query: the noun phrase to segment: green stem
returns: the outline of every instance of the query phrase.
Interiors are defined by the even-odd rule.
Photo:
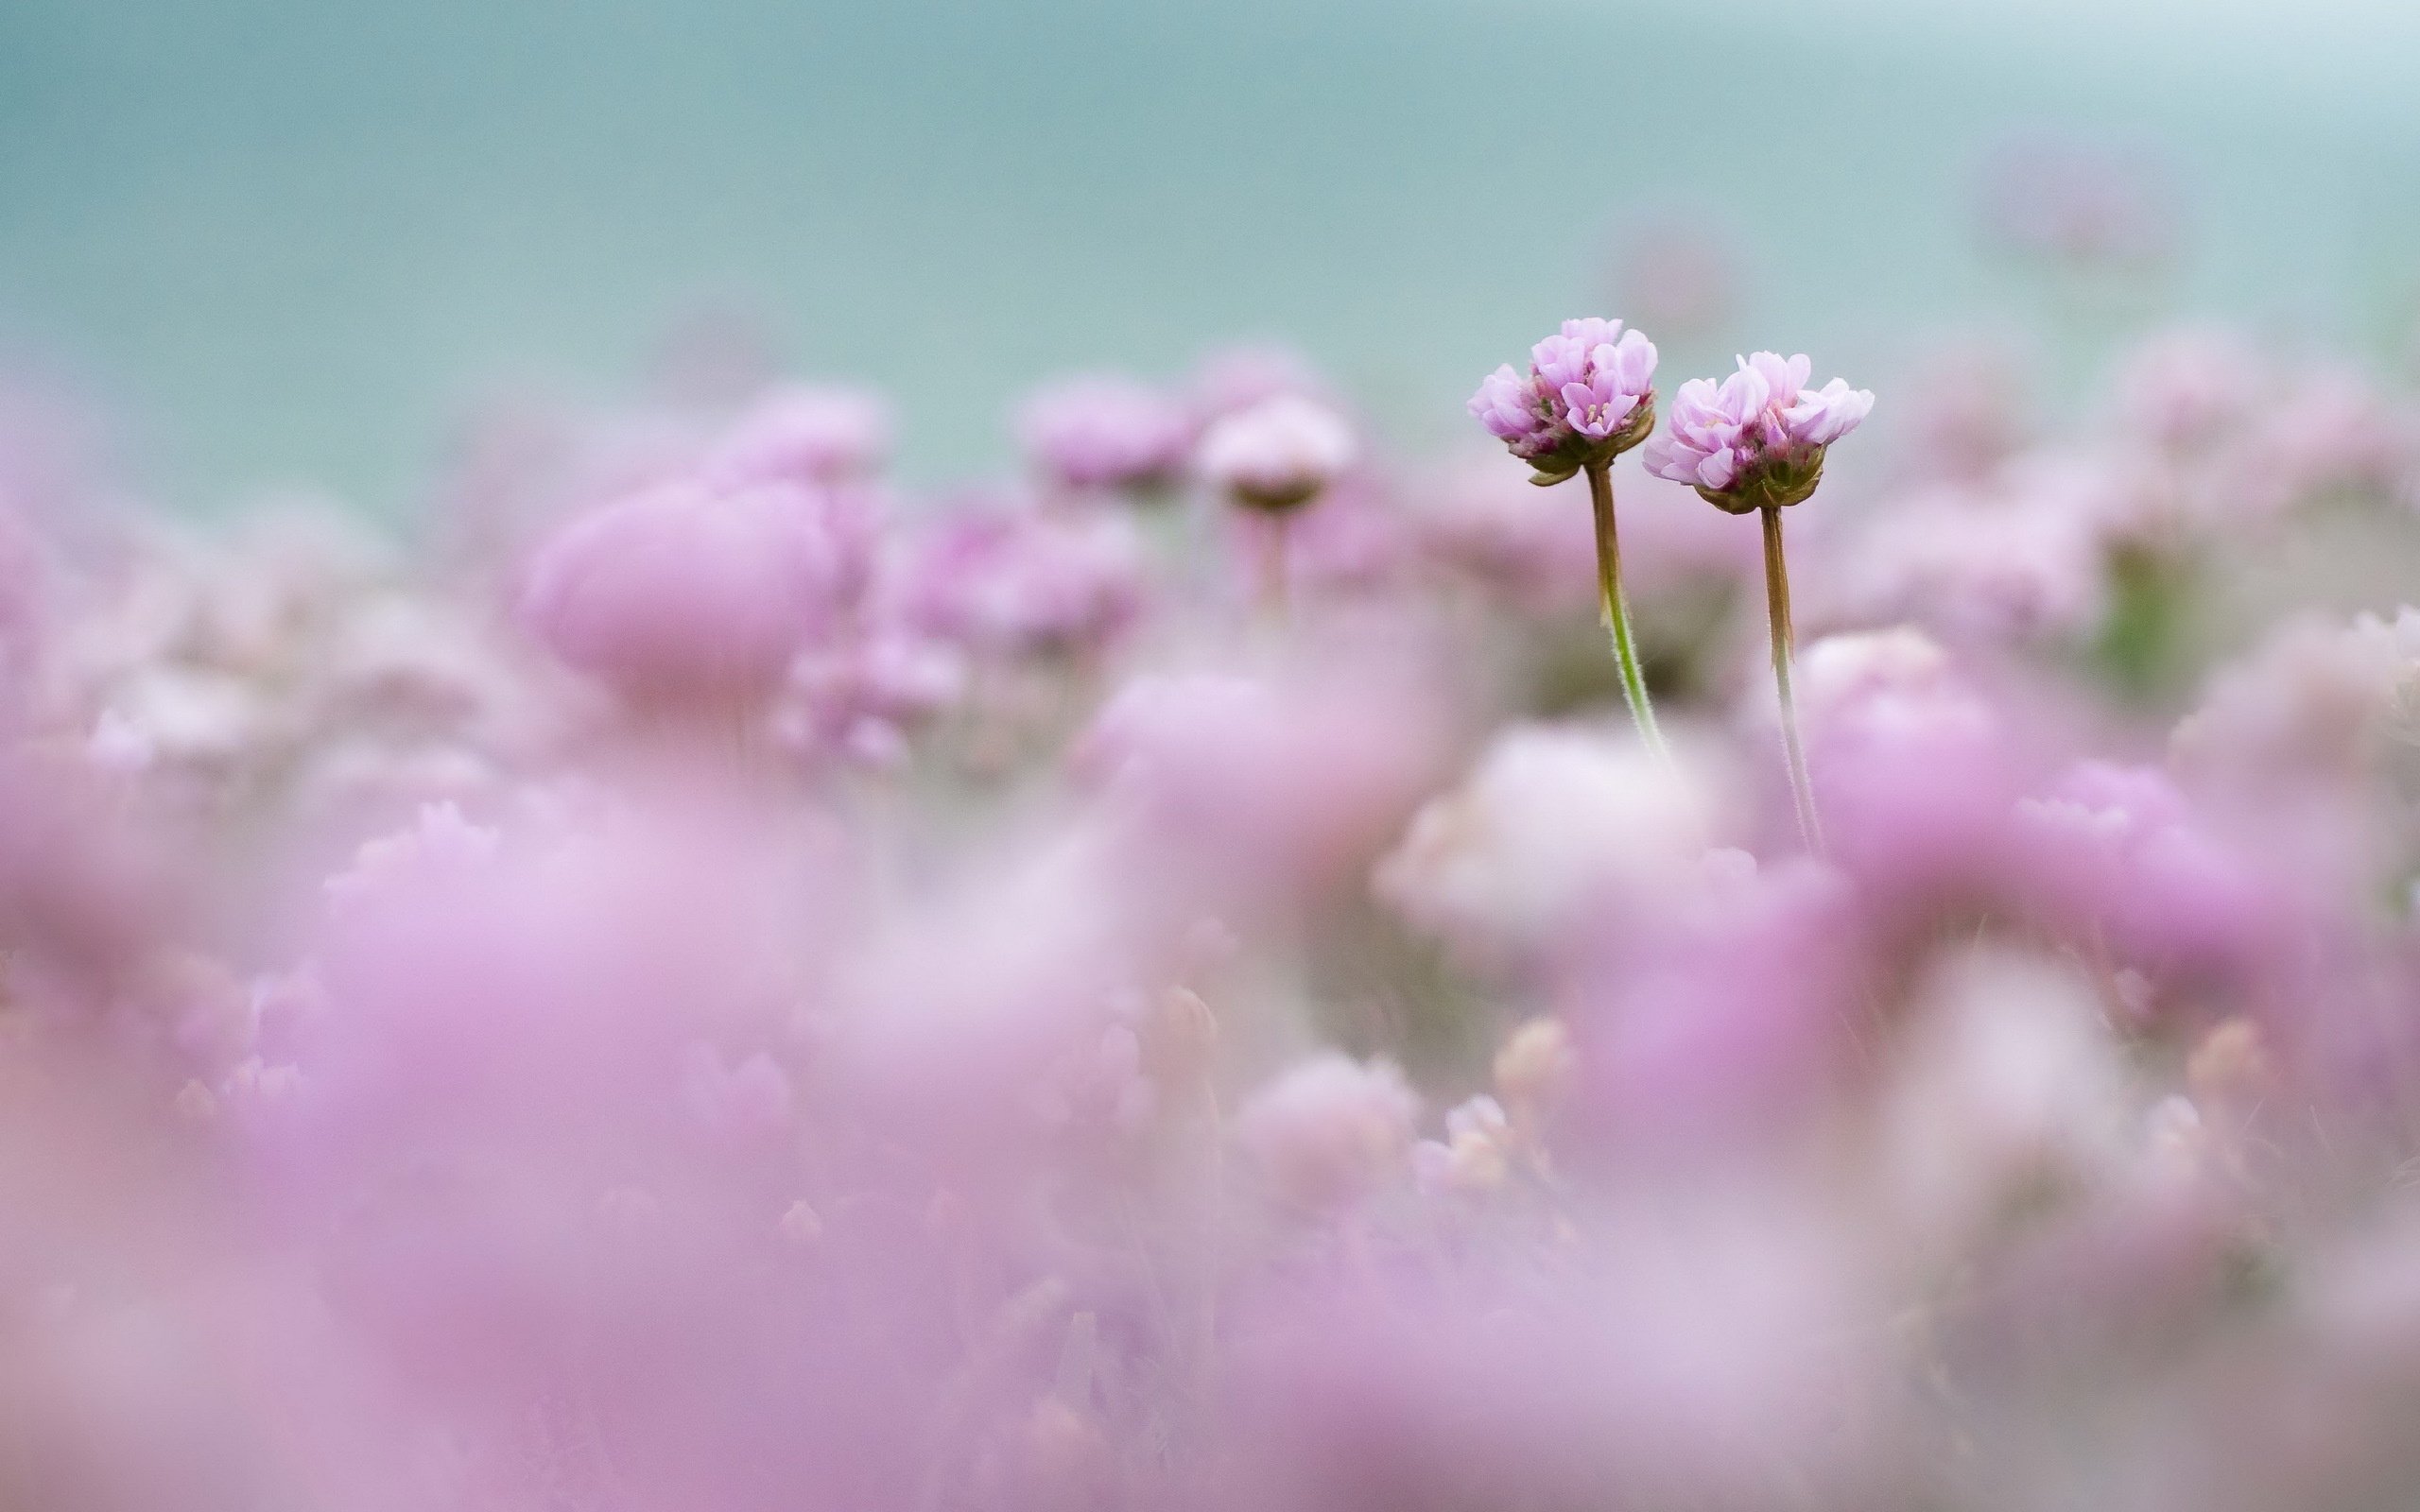
[[[1795,711],[1791,676],[1794,637],[1784,554],[1780,507],[1768,504],[1760,508],[1772,661],[1776,682],[1781,723],[1795,809],[1803,840],[1811,853],[1822,857],[1825,848]]]
[[[1272,512],[1268,517],[1260,565],[1261,570],[1260,599],[1262,608],[1271,623],[1281,629],[1287,627],[1290,617],[1290,608],[1288,515],[1283,512]]]
[[[1656,723],[1636,648],[1621,584],[1610,460],[1586,465],[1594,516],[1602,616],[1610,636],[1626,702],[1647,747],[1660,757],[1668,753]]]

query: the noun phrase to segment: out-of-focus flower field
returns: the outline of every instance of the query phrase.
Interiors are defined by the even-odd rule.
[[[1714,318],[1720,249],[1685,237],[1641,248],[1632,327],[1579,320],[1484,383],[1458,451],[1407,455],[1353,395],[1284,349],[1233,348],[1176,374],[1050,377],[1015,410],[1016,468],[947,490],[897,483],[894,400],[830,375],[480,416],[406,533],[293,503],[203,525],[142,500],[63,405],[18,392],[0,419],[0,1501],[34,1512],[807,1512],[1244,1508],[1287,1512],[2394,1508],[2420,1495],[2420,396],[2348,357],[2213,323],[2152,334],[2072,403],[2046,405],[2007,350],[1961,343],[1868,393],[1772,352],[1685,388],[1646,338]],[[2163,222],[2116,169],[2022,160],[1987,211],[2008,248],[2100,277],[2165,256]],[[1787,505],[1795,638],[1768,625]]]

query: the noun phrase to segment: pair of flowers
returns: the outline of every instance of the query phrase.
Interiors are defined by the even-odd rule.
[[[1825,448],[1856,428],[1871,410],[1874,396],[1835,378],[1820,390],[1807,387],[1810,360],[1763,352],[1738,359],[1738,369],[1724,380],[1694,379],[1678,389],[1667,431],[1653,439],[1656,348],[1643,334],[1617,321],[1590,318],[1564,321],[1560,332],[1534,345],[1526,374],[1506,364],[1488,376],[1469,403],[1470,412],[1516,456],[1531,465],[1541,485],[1561,482],[1646,441],[1646,466],[1655,475],[1690,485],[1716,506],[1735,514],[1799,503],[1814,490]]]
[[[1785,746],[1801,831],[1810,850],[1822,850],[1821,828],[1796,722],[1790,682],[1792,633],[1779,510],[1812,496],[1829,446],[1862,423],[1875,397],[1836,378],[1820,389],[1808,388],[1809,358],[1762,352],[1739,358],[1737,371],[1720,381],[1696,378],[1679,387],[1666,430],[1654,436],[1654,344],[1616,319],[1574,318],[1534,347],[1526,374],[1506,364],[1482,381],[1468,408],[1487,430],[1533,469],[1532,482],[1550,486],[1585,473],[1595,516],[1601,605],[1627,702],[1647,745],[1663,749],[1620,582],[1611,466],[1619,454],[1644,443],[1650,472],[1687,485],[1725,512],[1761,516],[1772,656]]]

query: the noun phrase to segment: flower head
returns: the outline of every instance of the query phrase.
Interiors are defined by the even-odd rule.
[[[1168,481],[1179,472],[1193,437],[1193,422],[1184,406],[1160,390],[1118,375],[1087,375],[1065,380],[1038,390],[1019,411],[1017,429],[1021,445],[1037,469],[1052,480],[1071,489],[1147,488]]]
[[[741,416],[717,444],[707,458],[706,471],[714,480],[735,488],[768,481],[825,486],[868,478],[880,472],[893,447],[894,423],[889,402],[873,391],[841,385],[794,385],[772,389]]]
[[[1284,392],[1220,419],[1206,430],[1196,455],[1196,464],[1202,475],[1246,506],[1273,512],[1293,509],[1318,496],[1358,459],[1359,443],[1348,422],[1330,407],[1300,395]]]
[[[561,659],[643,700],[761,699],[775,690],[798,652],[824,630],[839,611],[855,576],[855,526],[834,504],[842,496],[783,483],[722,489],[676,480],[579,517],[544,544],[531,564],[519,607],[523,624]]]
[[[1819,391],[1806,387],[1811,365],[1804,353],[1786,359],[1772,352],[1739,358],[1737,370],[1720,382],[1701,378],[1683,385],[1676,394],[1666,432],[1648,443],[1644,459],[1651,473],[1695,487],[1702,496],[1731,513],[1747,513],[1763,507],[1794,505],[1808,497],[1819,483],[1826,447],[1859,425],[1874,404],[1871,390],[1850,390],[1843,380],[1834,379]]]
[[[1506,364],[1485,379],[1468,404],[1469,412],[1517,456],[1535,467],[1537,483],[1561,482],[1590,463],[1606,460],[1644,440],[1653,424],[1653,375],[1658,354],[1652,343],[1635,330],[1625,331],[1620,321],[1591,318],[1566,320],[1559,332],[1535,345],[1526,375]]]

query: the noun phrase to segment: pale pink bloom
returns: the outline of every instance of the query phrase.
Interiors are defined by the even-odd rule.
[[[1832,592],[1847,613],[1869,623],[1907,620],[1959,640],[2009,644],[2080,636],[2099,624],[2107,598],[2101,545],[2093,519],[2051,497],[2029,491],[2012,480],[1996,488],[1943,488],[1926,490],[1874,512],[1856,540],[1837,552],[1838,585]]]
[[[1192,410],[1203,423],[1284,394],[1302,395],[1331,404],[1335,398],[1330,387],[1308,359],[1289,347],[1267,343],[1243,343],[1214,351],[1200,363],[1189,384]]]
[[[1996,875],[2005,854],[2013,807],[2024,790],[2033,746],[2028,726],[2005,713],[1930,636],[1905,627],[1883,631],[1827,636],[1806,645],[1797,662],[1797,695],[1809,762],[1835,858],[1877,892],[1876,902],[1926,906],[1938,891]]]
[[[27,685],[48,636],[49,600],[53,592],[44,549],[14,508],[0,503],[0,708],[16,699]]]
[[[892,591],[902,618],[917,631],[985,655],[1020,656],[1093,652],[1113,645],[1137,622],[1149,602],[1144,553],[1132,523],[1113,514],[1051,512],[1020,502],[977,499],[962,505],[914,539]]]
[[[1585,1505],[1611,1485],[1649,1505],[1751,1506],[1770,1494],[1775,1462],[1826,1486],[1867,1485],[1877,1450],[1874,1406],[1891,1398],[1890,1372],[1864,1330],[1855,1257],[1807,1208],[1767,1194],[1700,1190],[1559,1227],[1565,1246],[1551,1268],[1483,1243],[1457,1249],[1451,1268],[1363,1264],[1277,1290],[1249,1312],[1231,1411],[1257,1473],[1258,1503],[1289,1509],[1446,1508],[1503,1499],[1530,1506]]]
[[[1265,560],[1272,548],[1269,533],[1281,528],[1287,581],[1304,590],[1377,593],[1399,581],[1413,550],[1412,532],[1397,499],[1374,476],[1354,472],[1322,493],[1316,504],[1278,518],[1261,509],[1227,510],[1225,527],[1231,545],[1230,560],[1238,566]]]
[[[2007,342],[1967,336],[1926,353],[1905,388],[1902,426],[1915,457],[1913,472],[1919,476],[1979,484],[2032,440],[2038,421],[2029,394],[2030,365]]]
[[[808,652],[796,665],[776,730],[804,755],[834,756],[873,766],[891,766],[906,756],[909,736],[963,697],[970,680],[969,655],[955,642],[899,624],[875,629],[838,644]]]
[[[1181,470],[1195,435],[1194,421],[1183,404],[1159,389],[1120,375],[1101,374],[1064,379],[1039,390],[1022,405],[1017,417],[1017,436],[1029,462],[1050,482],[1070,489],[1150,488],[1170,481]]]
[[[522,624],[562,659],[640,701],[759,700],[778,687],[797,654],[834,624],[857,571],[854,541],[822,494],[787,484],[769,484],[727,490],[698,484],[672,484],[639,494],[576,520],[548,541],[532,562],[518,608]]]
[[[1992,948],[1959,954],[1936,967],[1917,988],[1907,1057],[1881,1102],[1883,1177],[1902,1231],[1923,1244],[1944,1246],[1975,1240],[1982,1227],[2004,1221],[2046,1183],[2077,1184],[2100,1181],[2125,1152],[2140,1107],[2132,1105],[2121,1052],[2092,986],[2066,964],[2011,950]]]
[[[1475,419],[1544,478],[1568,476],[1592,457],[1609,456],[1636,443],[1651,422],[1656,349],[1639,331],[1625,331],[1620,321],[1590,318],[1565,320],[1559,332],[1534,345],[1527,372],[1504,365],[1484,380],[1466,406]]]
[[[249,764],[263,758],[278,744],[277,715],[260,688],[248,679],[204,667],[161,662],[124,679],[112,692],[95,730],[95,751],[121,769],[169,770],[221,779],[236,775]]]
[[[1423,1190],[1434,1195],[1478,1195],[1501,1187],[1510,1176],[1516,1150],[1516,1137],[1505,1109],[1493,1096],[1479,1095],[1447,1111],[1443,1141],[1422,1140],[1412,1150],[1413,1170]]]
[[[836,964],[832,1012],[819,1023],[817,1041],[838,1097],[886,1126],[888,1138],[990,1166],[1019,1156],[1008,1140],[1047,1123],[1047,1105],[1063,1084],[1059,1070],[1113,1028],[1119,991],[1133,978],[1151,919],[1150,899],[1126,884],[1117,854],[1088,826],[1068,822],[1004,845],[968,848],[876,914],[848,940]]]
[[[2169,779],[2158,770],[2086,761],[2061,775],[2043,796],[2026,799],[2017,808],[2016,862],[2028,874],[2028,893],[2046,918],[2085,931],[2129,967],[2156,973],[2162,985],[2180,979],[2189,984],[2261,967],[2279,938],[2288,910],[2255,861],[2218,837]]]
[[[1644,459],[1651,473],[1694,487],[1703,495],[1738,513],[1765,503],[1791,504],[1810,493],[1820,474],[1825,448],[1859,425],[1873,408],[1873,393],[1849,389],[1843,380],[1833,379],[1820,390],[1806,388],[1811,362],[1803,354],[1786,359],[1762,352],[1739,358],[1737,370],[1723,380],[1690,379],[1675,395],[1665,429],[1648,442]]]
[[[1369,868],[1439,777],[1445,726],[1433,692],[1397,668],[1351,663],[1266,678],[1206,672],[1136,678],[1113,696],[1069,752],[1076,772],[1097,789],[1129,838],[1138,888],[1204,898],[1251,916],[1300,906],[1333,888],[1365,886]]]
[[[1677,897],[1652,928],[1623,936],[1607,921],[1582,926],[1598,957],[1574,973],[1566,989],[1579,1065],[1573,1110],[1596,1160],[1625,1172],[1670,1171],[1697,1159],[1728,1161],[1754,1150],[1786,1147],[1840,1096],[1856,1057],[1867,931],[1859,896],[1838,872],[1806,860],[1761,869],[1738,851],[1706,856],[1694,877],[1672,879]]]
[[[1350,422],[1327,405],[1296,394],[1281,394],[1215,421],[1203,433],[1194,455],[1194,465],[1205,480],[1241,503],[1256,508],[1281,510],[1300,507],[1332,485],[1361,457],[1361,445]]]
[[[2297,506],[2342,495],[2408,502],[2420,457],[2420,416],[2408,402],[2393,398],[2358,373],[2340,368],[2321,368],[2296,374],[2281,394],[2245,427],[2238,444],[2228,448],[2204,486],[2229,504],[2228,519],[2272,519]]]
[[[894,421],[889,402],[872,390],[840,385],[791,385],[770,390],[744,411],[710,450],[703,470],[710,478],[730,488],[775,481],[825,486],[858,481],[878,474],[889,461],[894,443]]]
[[[1359,1062],[1330,1051],[1290,1067],[1246,1100],[1236,1118],[1236,1137],[1280,1204],[1314,1212],[1350,1205],[1406,1175],[1419,1103],[1397,1068],[1384,1061]]]
[[[2121,416],[2136,432],[2161,447],[2175,451],[2214,444],[2258,417],[2277,394],[2285,373],[2277,357],[2240,333],[2223,327],[2193,326],[2166,333],[2138,346],[2128,357],[2117,382]]]
[[[1593,929],[1629,929],[1659,912],[1725,833],[1726,784],[1719,765],[1703,759],[1668,760],[1631,741],[1576,728],[1513,727],[1495,736],[1461,787],[1422,806],[1400,844],[1378,866],[1374,882],[1378,895],[1416,924],[1443,935],[1480,961],[1527,961]]]
[[[2420,677],[2420,612],[2405,607],[2392,621],[2363,613],[2347,624],[2314,615],[2299,616],[2274,628],[2249,653],[2212,673],[2199,707],[2178,723],[2169,743],[2176,764],[2188,775],[2243,784],[2288,779],[2339,783],[2378,759],[2388,737],[2401,732],[2405,700]]]
[[[684,1058],[681,1093],[684,1110],[700,1128],[717,1139],[736,1143],[774,1140],[786,1131],[793,1119],[794,1096],[790,1076],[768,1055],[759,1051],[732,1066],[713,1045],[691,1045]]]
[[[1495,457],[1473,457],[1456,462],[1412,513],[1412,525],[1425,557],[1523,608],[1543,610],[1590,606],[1597,592],[1592,527],[1586,514],[1545,490],[1536,489]],[[1642,518],[1645,511],[1633,509],[1630,518]]]

